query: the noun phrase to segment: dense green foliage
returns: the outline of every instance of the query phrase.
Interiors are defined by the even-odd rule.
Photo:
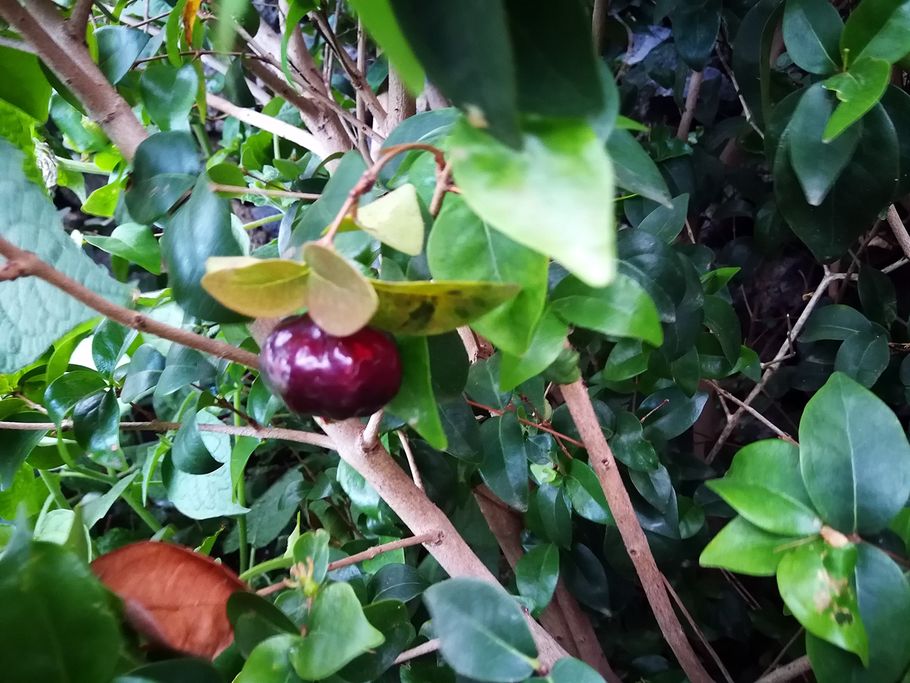
[[[551,3],[524,0],[342,0],[265,2],[0,0],[0,237],[71,278],[66,283],[12,256],[0,273],[0,650],[4,682],[444,683],[450,681],[596,683],[604,678],[674,683],[694,676],[656,621],[648,577],[627,532],[639,524],[684,618],[694,651],[714,678],[748,682],[791,660],[822,683],[910,681],[910,452],[905,425],[910,412],[910,300],[904,296],[910,239],[901,219],[910,203],[910,0],[627,0]],[[364,435],[344,445],[320,418],[293,414],[271,393],[257,371],[198,339],[257,353],[263,322],[303,311],[334,336],[347,336],[368,325],[394,335],[403,366],[402,388]],[[626,515],[559,387],[583,380],[633,507]],[[89,570],[98,556],[147,539],[181,544],[220,561],[193,565],[193,587],[183,592],[169,582],[190,570],[150,555],[140,563]],[[443,511],[454,530],[346,562],[351,555],[419,533],[403,521],[410,508]],[[403,497],[370,451],[389,454],[417,483]],[[571,654],[550,668],[534,618]],[[149,319],[199,335],[181,343],[149,333]],[[77,293],[78,285],[136,313],[120,318]],[[453,553],[474,569],[458,573],[434,547],[465,540]],[[121,589],[132,576],[147,599]],[[362,462],[345,455],[345,448],[367,450]],[[86,61],[107,80],[92,83]]]

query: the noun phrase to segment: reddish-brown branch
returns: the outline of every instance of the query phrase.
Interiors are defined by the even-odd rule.
[[[540,430],[548,433],[561,440],[581,448],[585,448],[585,444],[546,425],[519,417],[517,417],[518,421],[523,424],[534,427]],[[514,411],[514,407],[510,406],[505,410],[501,410],[494,407],[485,405],[466,398],[468,405],[487,411],[491,414],[496,416],[500,416],[508,412]]]
[[[712,680],[686,638],[685,632],[674,611],[663,580],[620,475],[613,455],[598,421],[584,382],[580,379],[570,384],[560,386],[561,392],[589,454],[589,462],[595,471],[605,495],[626,549],[634,566],[662,634],[692,683],[708,683]]]
[[[179,328],[171,326],[107,300],[86,287],[57,270],[33,253],[20,249],[0,236],[0,252],[7,260],[0,270],[0,281],[29,276],[35,276],[58,288],[106,317],[127,327],[157,336],[251,368],[258,368],[258,356],[246,350]]]

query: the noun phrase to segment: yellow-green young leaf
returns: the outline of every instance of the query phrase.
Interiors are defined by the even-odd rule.
[[[282,317],[299,309],[305,304],[309,269],[305,264],[285,259],[260,259],[249,257],[217,257],[208,259],[206,266],[207,272],[201,282],[204,289],[221,304],[237,312],[250,317]]]
[[[310,316],[323,329],[336,336],[348,336],[358,331],[368,323],[378,309],[378,299],[371,282],[343,257],[332,249],[315,243],[308,243],[303,248],[304,259],[311,269],[307,286],[306,301]]]
[[[358,210],[356,224],[363,230],[388,246],[410,255],[419,255],[423,249],[424,233],[424,224],[415,186],[411,184],[405,184],[371,203]]]
[[[610,283],[616,271],[613,194],[614,181],[612,166],[602,143],[588,124],[579,120],[541,118],[525,125],[523,145],[520,150],[505,146],[485,132],[461,120],[453,129],[451,158],[454,177],[467,204],[485,221],[517,242],[552,257],[589,286],[602,287]]]
[[[516,295],[520,289],[517,285],[501,283],[452,281],[431,282],[427,281],[406,281],[394,282],[373,280],[372,284],[379,298],[379,305],[370,323],[376,327],[399,334],[431,335],[444,333],[466,324],[491,310]]]

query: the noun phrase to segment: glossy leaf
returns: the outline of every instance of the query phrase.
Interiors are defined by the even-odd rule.
[[[502,417],[489,419],[481,425],[481,434],[484,458],[479,468],[483,480],[495,494],[507,504],[519,510],[526,510],[528,503],[528,462],[523,446],[523,438],[521,427],[513,413],[506,413]]]
[[[370,584],[374,601],[387,600],[395,600],[403,602],[407,602],[419,596],[430,585],[421,576],[414,567],[404,564],[389,564],[383,566],[371,577]]]
[[[548,605],[554,593],[559,576],[559,550],[554,544],[543,544],[534,547],[520,558],[515,567],[516,582],[520,594],[534,605],[534,611],[541,610]]]
[[[833,547],[820,540],[798,546],[784,555],[777,569],[778,588],[787,607],[808,632],[822,639],[859,656],[865,665],[869,663],[869,646],[867,633],[860,616],[853,574],[857,561],[857,548],[852,543],[842,547]]]
[[[870,319],[886,328],[890,328],[897,316],[897,297],[895,288],[888,276],[868,265],[863,265],[860,270],[858,285],[858,292],[863,310]]]
[[[198,475],[207,474],[219,468],[222,464],[213,459],[207,448],[199,430],[195,414],[190,412],[184,419],[173,440],[172,449],[172,462],[180,471]]]
[[[713,48],[720,25],[721,9],[720,0],[696,0],[691,2],[680,2],[670,13],[670,18],[673,25],[677,52],[690,68],[699,72],[705,67]]]
[[[64,374],[49,385],[44,394],[44,402],[50,418],[59,425],[68,415],[75,405],[87,395],[103,389],[107,385],[104,379],[98,372],[86,370],[76,370]]]
[[[838,69],[840,62],[839,44],[843,23],[836,9],[829,3],[824,0],[786,0],[782,28],[782,34],[787,51],[792,60],[801,68],[813,74],[827,75],[833,73]]]
[[[85,235],[84,240],[102,250],[131,262],[156,275],[161,274],[161,257],[158,243],[149,227],[135,223],[125,223],[116,227],[110,236],[90,235]]]
[[[290,655],[292,664],[297,674],[308,681],[326,678],[339,670],[356,657],[370,649],[380,646],[384,641],[384,636],[368,622],[354,591],[348,583],[334,583],[322,589],[314,600],[308,618],[306,636],[291,649]]]
[[[871,387],[875,384],[890,362],[890,355],[887,330],[876,324],[870,324],[867,330],[855,333],[846,339],[840,347],[835,358],[834,369],[847,375],[865,387]]]
[[[822,84],[825,88],[835,91],[840,102],[828,121],[823,133],[823,140],[828,143],[838,137],[878,103],[888,86],[891,70],[889,63],[881,59],[865,58],[854,62],[847,71],[831,77]]]
[[[689,203],[689,194],[684,194],[673,199],[668,206],[660,206],[656,208],[638,224],[637,229],[650,233],[665,243],[672,243],[683,229],[685,225]]]
[[[518,357],[503,352],[500,369],[500,385],[503,390],[510,390],[527,380],[542,372],[555,361],[564,348],[568,332],[568,325],[548,307],[544,312],[532,333],[529,345],[525,352]]]
[[[234,644],[242,655],[249,658],[260,643],[276,635],[296,634],[298,629],[294,623],[281,610],[266,599],[248,591],[236,591],[228,597],[225,610],[233,630]],[[290,669],[289,660],[286,667]],[[287,651],[284,658],[287,662]]]
[[[189,119],[190,111],[194,103],[199,85],[196,70],[190,63],[176,69],[167,64],[153,63],[146,68],[140,80],[140,90],[147,112],[154,123],[162,130],[189,130]]]
[[[48,432],[43,430],[13,430],[1,429],[0,436],[4,445],[3,456],[0,460],[0,491],[5,491],[13,485],[14,479],[20,467],[35,447]],[[4,416],[3,420],[10,422],[39,422],[47,420],[43,414],[36,411],[26,411]]]
[[[371,625],[380,631],[385,639],[383,644],[358,657],[345,667],[339,674],[345,680],[354,683],[369,683],[378,679],[392,666],[396,658],[414,639],[416,632],[410,621],[410,614],[407,607],[401,602],[394,600],[385,600],[370,604],[364,608],[364,614]]]
[[[424,593],[424,600],[428,608],[444,659],[460,675],[479,680],[507,683],[522,681],[537,668],[537,650],[525,620],[516,602],[502,590],[484,581],[465,578],[455,578],[435,584]]]
[[[111,389],[94,393],[82,399],[73,408],[73,429],[76,439],[80,445],[90,452],[98,454],[110,453],[119,450],[119,427],[120,409],[115,395]]]
[[[835,373],[807,404],[800,423],[800,463],[803,480],[815,508],[826,523],[844,533],[875,533],[884,528],[904,505],[910,495],[910,446],[900,423],[891,411],[880,399],[842,373]]]
[[[641,471],[653,471],[659,466],[660,462],[654,447],[644,436],[642,423],[635,415],[626,411],[617,412],[614,428],[614,435],[608,440],[616,458],[632,470]]]
[[[910,31],[910,6],[903,0],[864,0],[850,13],[840,40],[841,49],[851,63],[863,58],[877,58],[893,63],[907,54],[907,36]]]
[[[206,263],[206,273],[201,282],[203,288],[217,301],[224,306],[243,315],[253,318],[280,318],[295,312],[305,305],[309,270],[305,264],[287,259],[260,259],[239,256],[235,257],[212,257]]]
[[[130,184],[125,194],[125,202],[132,218],[139,223],[150,225],[166,214],[193,186],[202,169],[195,144],[189,133],[177,131],[154,134],[142,142],[136,150]]]
[[[418,94],[423,90],[425,77],[423,69],[408,42],[403,35],[392,10],[390,0],[352,0],[351,5],[371,36],[381,48],[412,94]]]
[[[397,342],[402,362],[403,374],[401,387],[398,393],[387,406],[389,412],[405,421],[435,448],[446,449],[447,439],[441,423],[430,375],[430,362],[426,337],[398,337]]]
[[[374,201],[358,209],[356,221],[357,226],[383,243],[404,253],[416,256],[422,252],[424,241],[424,223],[416,189],[413,184],[407,183]]]
[[[658,168],[638,141],[626,130],[617,127],[612,132],[607,142],[607,150],[613,162],[617,186],[667,206],[671,205],[671,197],[665,181]]]
[[[238,320],[242,317],[222,306],[203,289],[200,282],[205,274],[205,264],[210,257],[242,256],[242,249],[231,229],[229,201],[219,197],[210,190],[207,179],[203,176],[198,180],[188,201],[180,207],[168,221],[161,243],[162,254],[168,267],[169,283],[178,304],[188,313],[206,320],[221,322],[230,322]]]
[[[290,662],[289,653],[294,647],[299,645],[302,639],[299,635],[285,634],[278,634],[270,637],[256,645],[244,664],[243,668],[234,680],[234,683],[302,683],[302,679],[297,676]]]
[[[0,87],[0,99],[14,106],[36,121],[43,123],[47,120],[52,89],[42,69],[38,58],[33,54],[2,45],[0,49],[0,69],[6,74]]]
[[[608,524],[612,522],[613,518],[599,480],[590,465],[578,459],[573,459],[569,464],[567,475],[565,481],[565,489],[575,511],[581,516],[594,522],[602,524]]]
[[[867,318],[854,308],[840,304],[832,304],[821,307],[812,313],[800,337],[802,342],[811,342],[821,340],[845,340],[858,333],[865,332],[871,327]]]
[[[774,576],[784,553],[789,550],[796,539],[771,533],[751,524],[741,516],[737,516],[722,529],[703,550],[699,558],[699,563],[705,567],[715,567],[753,576]]]
[[[131,68],[150,38],[150,34],[135,28],[124,26],[104,26],[94,31],[94,37],[98,47],[98,66],[106,78],[113,84],[120,82]]]
[[[431,282],[423,281],[388,281],[370,280],[378,298],[378,309],[370,321],[371,325],[397,334],[420,335],[430,335],[448,332],[468,323],[489,312],[516,295],[519,289],[517,285],[488,282],[450,281]]]
[[[607,286],[615,272],[612,197],[613,177],[611,165],[594,133],[586,124],[563,120],[541,120],[525,127],[524,147],[520,152],[500,144],[487,134],[461,121],[453,130],[451,159],[454,177],[466,202],[479,217],[517,242],[553,258],[592,287]]]
[[[432,276],[441,280],[459,278],[521,285],[521,290],[514,298],[472,322],[472,327],[506,352],[519,356],[526,351],[543,310],[546,297],[548,262],[545,256],[515,242],[491,227],[470,210],[459,196],[448,198],[433,226],[427,249],[427,258]]]

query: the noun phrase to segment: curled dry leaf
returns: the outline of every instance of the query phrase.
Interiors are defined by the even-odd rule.
[[[126,615],[132,626],[154,643],[182,652],[212,659],[233,641],[233,632],[227,616],[226,605],[230,595],[248,588],[230,569],[188,548],[167,543],[146,541],[125,546],[98,558],[92,564],[92,569],[102,582],[123,600],[126,606]]]

